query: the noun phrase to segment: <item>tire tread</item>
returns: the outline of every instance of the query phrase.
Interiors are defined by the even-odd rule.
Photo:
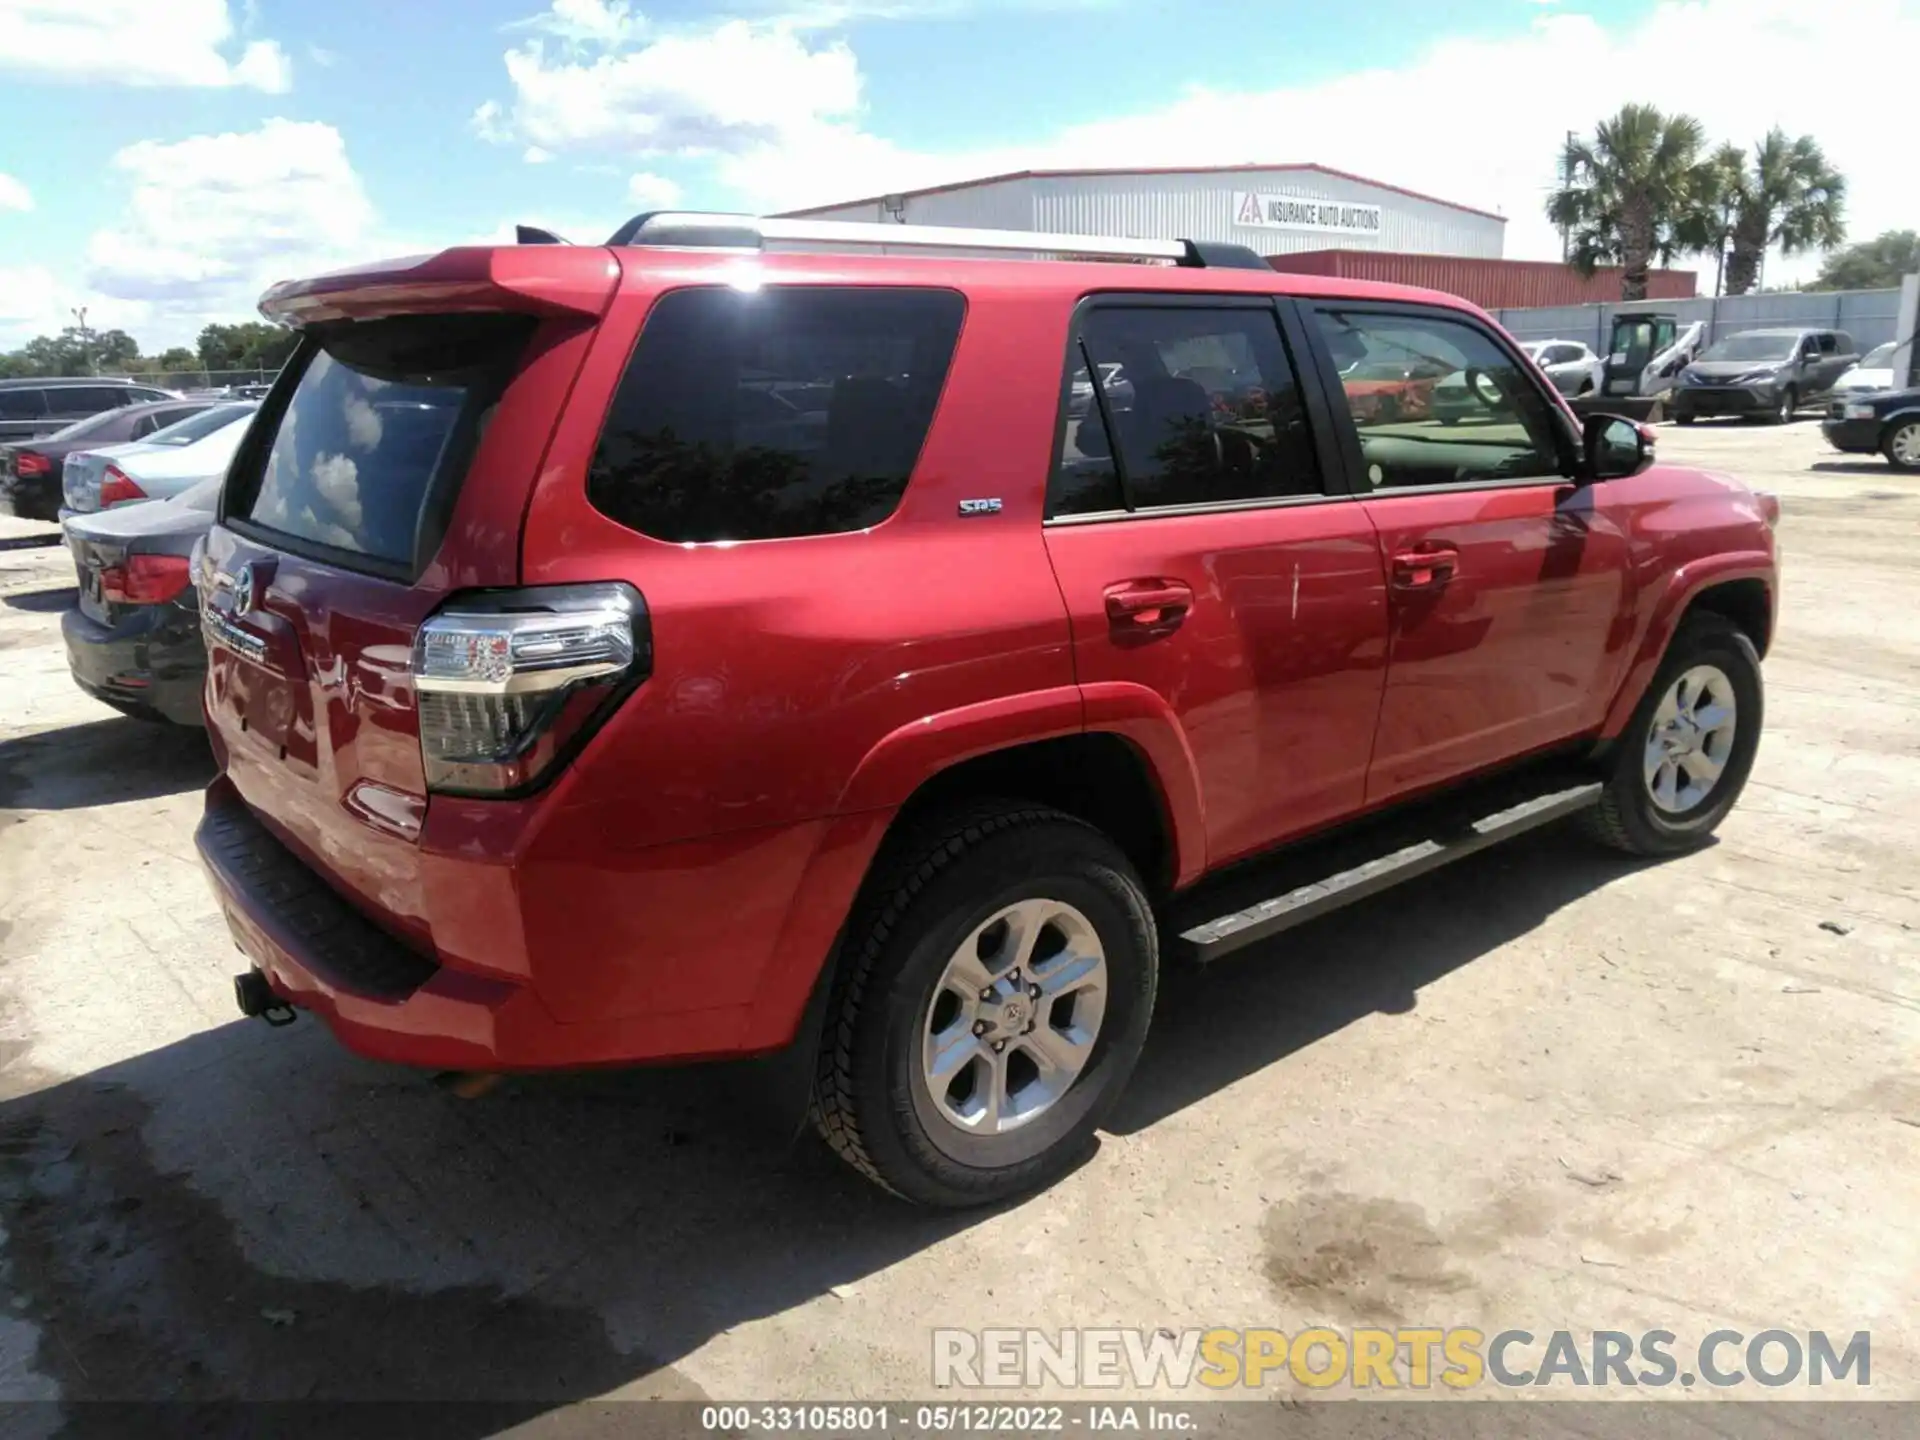
[[[1099,836],[1099,830],[1064,812],[1031,803],[990,800],[974,802],[936,815],[903,838],[861,904],[861,918],[850,931],[835,980],[817,1066],[810,1113],[816,1132],[846,1163],[891,1194],[911,1200],[886,1174],[873,1158],[862,1132],[855,1095],[854,1061],[855,1027],[870,979],[903,918],[918,897],[959,858],[994,837],[1030,826],[1065,823]]]

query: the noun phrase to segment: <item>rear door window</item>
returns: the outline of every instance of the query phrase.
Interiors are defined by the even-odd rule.
[[[613,402],[589,470],[589,501],[611,519],[640,533],[676,543],[787,538],[858,530],[884,521],[897,508],[930,427],[965,314],[963,297],[945,289],[792,287],[762,289],[692,288],[666,293],[652,306]]]
[[[254,477],[238,485],[226,511],[280,537],[324,549],[339,564],[370,562],[373,569],[414,573],[438,545],[458,479],[501,386],[529,337],[533,321],[521,316],[458,315],[400,317],[319,327],[303,347],[304,368]]]
[[[1049,517],[1213,505],[1322,495],[1323,483],[1294,372],[1271,306],[1145,306],[1103,303],[1081,310],[1069,383],[1068,418],[1050,489]],[[1097,392],[1088,374],[1100,376]]]
[[[50,400],[57,413],[79,416],[117,409],[132,402],[133,397],[129,391],[116,387],[94,386],[63,387],[50,393]]]

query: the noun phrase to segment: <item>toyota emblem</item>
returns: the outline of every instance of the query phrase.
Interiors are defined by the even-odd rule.
[[[247,616],[255,606],[255,580],[253,567],[249,564],[240,567],[233,577],[232,586],[232,613],[236,618]]]

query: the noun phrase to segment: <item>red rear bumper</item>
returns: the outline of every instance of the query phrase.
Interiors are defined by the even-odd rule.
[[[567,1023],[557,1022],[531,987],[443,966],[387,933],[334,891],[264,827],[224,778],[211,787],[195,840],[235,942],[283,999],[322,1018],[347,1047],[370,1058],[433,1069],[534,1070],[722,1056],[767,1047],[753,1043],[753,1007],[748,1005]]]

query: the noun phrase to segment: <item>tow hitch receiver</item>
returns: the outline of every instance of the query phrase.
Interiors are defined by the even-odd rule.
[[[264,974],[257,967],[234,977],[234,990],[236,1002],[243,1016],[263,1018],[269,1025],[279,1027],[291,1024],[296,1019],[296,1010],[273,992]]]

